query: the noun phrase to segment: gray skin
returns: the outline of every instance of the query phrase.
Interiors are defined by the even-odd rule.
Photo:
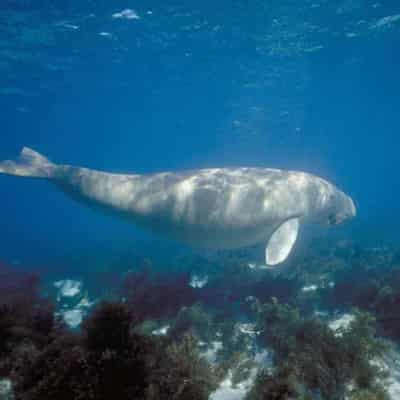
[[[71,197],[92,207],[98,208],[157,233],[200,247],[227,249],[239,248],[269,241],[274,232],[287,221],[295,219],[301,224],[307,222],[320,223],[324,225],[334,225],[355,216],[356,210],[352,199],[330,183],[316,176],[303,172],[261,168],[225,168],[203,169],[184,172],[168,172],[142,175],[136,174],[115,174],[66,165],[56,165],[32,150],[24,148],[19,161],[5,161],[0,164],[0,173],[47,179]]]

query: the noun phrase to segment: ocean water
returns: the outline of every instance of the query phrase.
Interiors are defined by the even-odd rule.
[[[229,315],[239,324],[255,323],[238,303],[253,295],[265,303],[273,296],[285,303],[297,292],[309,311],[326,313],[331,324],[363,302],[347,299],[346,294],[358,288],[358,280],[385,279],[393,282],[391,273],[399,266],[400,198],[399,160],[400,72],[400,3],[393,0],[255,0],[209,1],[1,0],[0,11],[0,160],[15,159],[24,145],[34,149],[55,162],[111,172],[146,173],[220,167],[263,167],[305,171],[328,179],[352,197],[358,210],[356,218],[337,227],[304,233],[295,247],[283,278],[271,277],[262,264],[263,247],[226,252],[193,249],[73,202],[46,181],[0,175],[0,265],[19,274],[43,273],[42,293],[56,301],[56,314],[75,330],[103,296],[107,298],[129,270],[149,272],[148,287],[161,292],[169,279],[187,279],[188,295],[176,303],[189,307],[198,302],[218,312],[234,306]],[[250,393],[260,368],[270,370],[271,357],[260,357],[271,351],[256,342],[254,331],[247,329],[237,335],[246,337],[254,361],[247,376],[235,386],[233,369],[227,369],[210,395],[212,400],[242,399]],[[344,303],[336,304],[311,297],[323,290],[334,290],[336,279],[341,280]],[[172,319],[170,309],[167,315],[153,315],[155,336],[166,335]],[[335,253],[335,266],[323,276],[308,258],[325,260]],[[215,326],[215,337],[201,337],[203,354],[211,353],[219,340]],[[397,307],[397,285],[391,302],[365,309],[373,313]],[[391,396],[396,400],[399,369],[392,360]],[[253,274],[242,286],[235,279],[235,266]],[[400,336],[378,328],[378,334],[396,346]],[[306,276],[292,275],[292,271],[309,268]],[[177,295],[172,289],[165,298]],[[340,266],[347,266],[347,278]],[[228,269],[215,271],[220,264]],[[315,399],[322,395],[314,388]]]

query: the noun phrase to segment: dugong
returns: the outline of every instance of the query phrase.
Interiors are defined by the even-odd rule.
[[[353,200],[333,185],[322,178],[303,172],[264,168],[215,168],[194,170],[182,172],[166,172],[150,174],[116,174],[67,165],[57,165],[33,150],[25,147],[17,161],[0,161],[0,173],[25,177],[46,179],[73,198],[88,205],[115,215],[160,234],[200,247],[225,249],[239,248],[266,242],[265,259],[267,265],[273,266],[285,261],[293,247],[301,224],[313,222],[329,225],[334,225],[357,215]]]

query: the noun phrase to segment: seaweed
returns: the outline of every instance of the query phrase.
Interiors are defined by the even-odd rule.
[[[26,343],[15,348],[12,354],[13,361],[10,376],[14,384],[14,393],[17,400],[83,399],[104,400],[112,398],[132,400],[137,399],[161,399],[172,400],[207,399],[212,387],[213,378],[209,365],[199,354],[196,338],[186,334],[181,341],[167,343],[163,340],[138,334],[135,328],[137,321],[126,304],[114,302],[103,302],[96,307],[91,316],[86,319],[80,333],[73,332],[66,329],[58,331],[57,335],[42,348]]]
[[[4,265],[0,265],[0,377],[6,376],[10,373],[12,362],[12,354],[16,348],[21,345],[30,344],[35,347],[41,348],[47,345],[52,339],[51,333],[56,329],[57,324],[54,315],[54,308],[49,300],[41,297],[39,293],[39,289],[40,281],[38,276],[29,274],[25,275],[10,268]]]
[[[189,333],[192,335],[205,342],[209,342],[215,338],[215,332],[212,314],[208,313],[201,304],[196,304],[190,307],[183,307],[177,315],[169,331],[169,337],[176,341],[182,340],[183,337]]]
[[[344,275],[339,277],[337,284],[331,294],[332,299],[329,304],[343,307],[357,307],[377,316],[378,330],[381,335],[397,340],[400,339],[400,315],[397,310],[400,303],[400,268],[395,264],[387,264],[383,267],[379,264],[382,269],[376,267],[372,268],[369,262],[364,265],[364,270],[350,270]],[[363,280],[357,278],[362,274]]]
[[[253,387],[246,397],[246,400],[290,400],[294,399],[299,400],[313,400],[312,393],[308,390],[300,383],[290,367],[285,365],[280,367],[278,371],[274,374],[262,372],[258,375]]]
[[[311,255],[297,261],[293,268],[276,275],[268,271],[250,270],[240,258],[220,259],[206,271],[208,282],[204,288],[190,288],[190,275],[176,268],[168,273],[164,265],[149,266],[126,273],[121,291],[113,290],[109,301],[100,301],[83,323],[80,330],[71,331],[55,317],[52,303],[40,295],[40,282],[37,277],[19,273],[0,265],[0,378],[11,379],[16,400],[77,399],[207,400],[219,383],[226,380],[237,385],[246,382],[246,390],[259,369],[254,386],[247,395],[248,400],[309,399],[333,400],[386,399],[387,394],[383,385],[385,375],[378,361],[385,356],[386,346],[376,333],[399,338],[397,306],[400,301],[400,274],[389,252],[379,253],[358,248],[341,247],[336,251]],[[328,324],[329,317],[317,318],[313,312],[317,310],[348,309],[355,306],[349,325],[335,330]],[[273,355],[275,367],[271,367],[270,360],[256,359],[261,350]],[[154,334],[162,322],[170,326],[166,336]],[[205,273],[202,265],[191,266],[191,274]],[[300,289],[314,283],[318,290],[306,293]]]
[[[160,359],[157,367],[154,371],[146,400],[207,400],[212,390],[216,388],[216,382],[209,365],[201,356],[199,352],[196,338],[187,333],[180,342],[173,343],[166,348],[165,356]]]
[[[103,302],[100,306],[96,308],[90,316],[83,322],[84,342],[87,350],[96,353],[101,353],[108,350],[119,353],[130,350],[131,340],[130,328],[133,323],[133,317],[126,305],[119,303]]]
[[[281,304],[275,300],[270,303],[261,306],[259,310],[262,330],[260,341],[265,345],[271,346],[274,350],[277,369],[274,374],[265,375],[257,381],[259,385],[273,385],[279,394],[283,389],[282,399],[290,392],[287,388],[303,388],[297,392],[304,394],[304,387],[311,393],[316,393],[324,399],[342,399],[351,384],[357,390],[364,390],[385,392],[379,381],[384,377],[378,367],[371,362],[383,355],[386,348],[381,340],[376,337],[374,324],[375,320],[371,315],[354,310],[354,320],[347,327],[335,332],[324,322],[318,319],[302,317],[297,309],[286,304]],[[275,398],[265,394],[265,399]]]
[[[189,281],[189,276],[183,273],[179,273],[174,275],[164,272],[155,273],[148,266],[139,271],[131,271],[126,275],[122,286],[121,295],[125,300],[126,303],[140,321],[147,319],[156,319],[172,317],[184,306],[190,306],[196,302],[196,297],[195,290],[188,285]]]
[[[146,365],[146,352],[150,351],[148,342],[145,338],[135,334],[131,334],[130,328],[132,321],[131,315],[123,304],[105,302],[101,304],[85,322],[82,333],[78,335],[66,331],[41,351],[37,351],[33,358],[21,353],[16,359],[12,376],[15,384],[16,399],[109,399],[114,397],[120,399],[142,399],[148,385],[149,371]]]

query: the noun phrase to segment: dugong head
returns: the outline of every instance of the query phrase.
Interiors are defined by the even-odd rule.
[[[329,194],[325,200],[324,210],[323,210],[321,223],[325,225],[336,225],[341,223],[356,216],[356,208],[354,202],[351,197],[347,195],[343,192],[332,185],[331,184],[331,189]]]

